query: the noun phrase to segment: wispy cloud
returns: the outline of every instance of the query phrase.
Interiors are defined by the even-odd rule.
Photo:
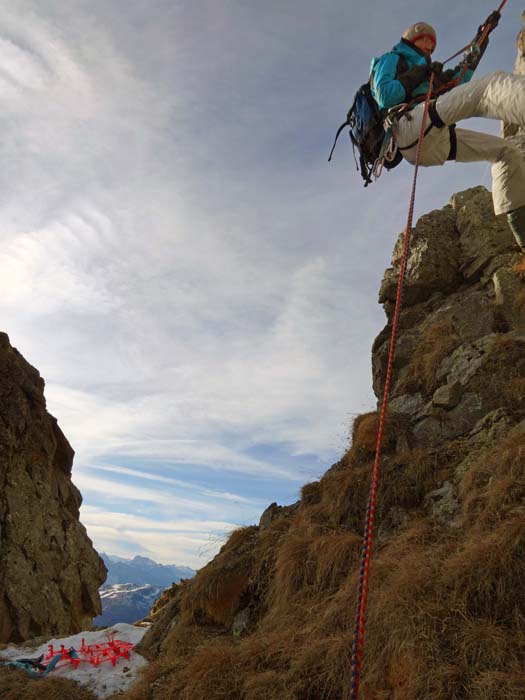
[[[184,491],[186,490],[200,493],[209,499],[221,501],[232,501],[236,503],[254,506],[259,506],[264,505],[264,501],[259,499],[251,498],[245,498],[237,494],[224,491],[218,491],[206,488],[196,486],[185,480],[161,475],[150,471],[141,471],[113,465],[87,465],[86,470],[93,469],[99,471],[108,472],[132,477],[134,479],[139,479],[166,484],[176,487]]]
[[[182,562],[195,568],[200,568],[221,546],[229,533],[237,527],[235,523],[226,521],[171,519],[156,520],[127,513],[113,511],[100,507],[82,506],[82,520],[92,537],[96,539],[100,550],[123,556],[129,555],[130,551],[146,555],[162,563]]]

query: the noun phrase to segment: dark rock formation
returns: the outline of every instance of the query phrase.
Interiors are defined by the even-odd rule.
[[[54,418],[46,410],[43,379],[10,343],[6,333],[0,334],[0,642],[19,642],[36,636],[75,633],[90,626],[93,618],[101,612],[98,589],[105,579],[106,571],[79,519],[80,493],[70,480],[74,452]]]
[[[262,530],[268,529],[272,523],[279,518],[288,517],[292,516],[297,509],[298,503],[287,506],[280,506],[275,502],[268,506],[260,517],[259,528]]]

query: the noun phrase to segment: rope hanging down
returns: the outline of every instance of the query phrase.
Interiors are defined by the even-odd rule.
[[[383,398],[381,407],[370,493],[366,513],[362,549],[362,556],[359,576],[358,593],[351,664],[351,700],[358,700],[360,683],[364,643],[365,621],[369,584],[369,576],[376,504],[379,481],[379,471],[384,431],[392,376],[393,362],[403,295],[403,291],[413,220],[417,179],[430,102],[433,90],[434,75],[430,73],[429,88],[426,97],[416,157],[407,223],[404,235],[404,242],[398,282],[395,307],[393,319]],[[487,24],[478,40],[481,45],[491,31],[491,26]],[[473,46],[474,42],[447,59],[446,63]],[[499,13],[508,0],[503,0],[498,9]]]
[[[405,229],[403,250],[396,297],[383,399],[381,410],[376,445],[376,449],[370,493],[365,519],[361,564],[358,588],[358,597],[352,654],[351,695],[351,700],[358,700],[363,650],[365,617],[368,594],[369,573],[376,502],[379,480],[379,471],[382,443],[392,374],[393,360],[402,300],[403,288],[411,234],[418,171],[433,85],[434,77],[431,73],[429,88],[426,98],[424,112],[418,144],[407,224]]]

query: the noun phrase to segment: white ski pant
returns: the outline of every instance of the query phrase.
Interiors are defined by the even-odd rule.
[[[450,136],[448,126],[471,117],[486,117],[505,121],[525,127],[525,77],[503,72],[495,72],[457,87],[437,98],[436,109],[440,118],[447,126],[441,128],[433,127],[424,139],[421,158],[421,166],[443,165],[448,158],[450,151]],[[492,163],[493,197],[495,214],[503,214],[525,205],[525,161],[519,149],[507,140],[492,135],[456,128],[457,146],[456,162],[486,161]],[[424,111],[424,103],[420,103],[407,115],[402,117],[394,126],[394,134],[397,143],[401,148],[418,140]],[[417,144],[410,149],[401,151],[404,158],[413,164],[416,158]]]

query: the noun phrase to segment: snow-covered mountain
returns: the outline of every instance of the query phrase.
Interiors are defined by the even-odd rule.
[[[96,626],[111,626],[117,623],[133,623],[147,616],[154,602],[164,589],[148,584],[137,584],[126,583],[104,586],[100,590],[100,595],[103,611],[101,615],[96,617],[92,623]]]
[[[108,570],[105,586],[122,583],[147,584],[163,588],[168,587],[184,578],[190,578],[195,574],[194,570],[188,567],[173,565],[164,565],[142,556],[135,556],[132,560],[102,553],[101,556]]]
[[[109,626],[118,622],[133,623],[147,616],[156,598],[168,587],[184,578],[190,578],[196,573],[192,568],[173,565],[162,565],[146,557],[136,556],[132,559],[128,559],[103,553],[99,556],[101,556],[108,570],[106,582],[100,589],[100,595],[102,606],[102,614],[94,619],[93,624],[97,626]]]

